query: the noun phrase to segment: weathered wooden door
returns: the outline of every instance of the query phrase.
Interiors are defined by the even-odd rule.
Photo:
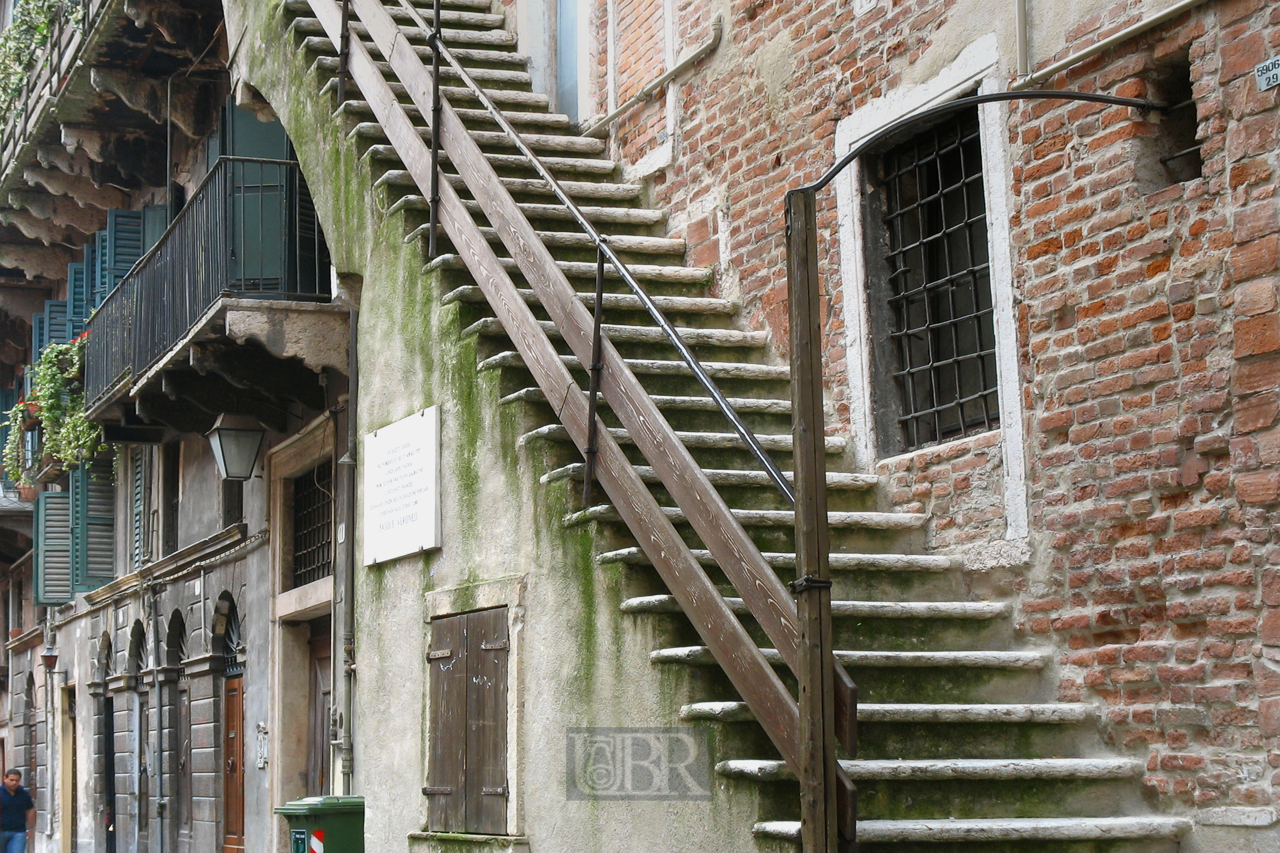
[[[331,766],[330,723],[331,693],[331,638],[328,633],[311,639],[311,671],[310,688],[311,702],[309,712],[307,786],[307,796],[321,796],[329,794]]]
[[[223,745],[224,767],[224,832],[223,853],[243,853],[244,846],[243,689],[243,678],[238,676],[224,679],[224,732]]]
[[[506,718],[508,633],[506,607],[434,619],[429,657],[431,666],[431,748],[425,793],[429,798],[429,827],[436,831],[499,835],[505,834],[508,790],[506,779]]]

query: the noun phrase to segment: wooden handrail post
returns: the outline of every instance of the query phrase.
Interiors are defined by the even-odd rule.
[[[831,591],[824,449],[825,423],[823,401],[820,286],[818,264],[815,195],[811,191],[787,194],[786,222],[791,354],[795,504],[796,580],[791,586],[797,597],[800,637],[797,675],[799,680],[801,817],[803,853],[837,853],[840,849],[837,800],[834,673],[832,652]]]

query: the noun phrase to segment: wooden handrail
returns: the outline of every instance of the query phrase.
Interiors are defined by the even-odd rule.
[[[798,708],[791,696],[675,530],[612,437],[600,429],[598,480],[669,588],[789,765],[798,767]],[[789,666],[795,669],[798,650],[796,607],[787,590],[610,342],[604,341],[601,391],[618,417]],[[450,104],[442,110],[440,134],[450,159],[575,355],[585,364],[591,357],[593,318],[500,181]],[[547,398],[567,399],[560,418],[579,450],[586,446],[588,427],[586,399],[574,380],[452,187],[441,181],[441,222]],[[430,152],[358,38],[350,41],[349,71],[420,190],[426,192],[431,180]],[[429,71],[378,0],[353,0],[354,11],[423,116],[431,115],[431,79]],[[335,0],[308,0],[335,45],[342,37],[341,11]]]

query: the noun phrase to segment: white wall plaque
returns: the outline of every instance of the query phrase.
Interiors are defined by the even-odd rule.
[[[364,564],[369,565],[430,549],[440,547],[440,407],[433,406],[364,436],[362,459],[364,471],[363,520],[363,546]]]

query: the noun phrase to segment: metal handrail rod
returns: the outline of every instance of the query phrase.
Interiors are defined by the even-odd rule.
[[[1063,90],[1025,90],[988,93],[959,98],[944,104],[912,113],[893,122],[864,139],[848,152],[815,182],[792,190],[787,193],[815,192],[824,188],[865,151],[898,132],[915,124],[955,113],[976,105],[1005,101],[1051,99],[1073,100],[1131,107],[1145,113],[1161,107],[1159,103],[1142,99],[1127,98],[1099,93],[1091,93]]]
[[[611,112],[582,131],[583,136],[594,137],[611,124],[637,106],[650,100],[670,82],[718,47],[723,35],[723,19],[721,14],[717,13],[712,20],[712,35],[673,67],[650,82],[634,95]]]
[[[546,181],[557,198],[596,246],[601,255],[611,263],[660,328],[759,462],[767,475],[790,505],[794,506],[795,498],[791,485],[767,453],[754,434],[729,403],[711,377],[660,309],[635,278],[629,269],[594,227],[538,156],[532,150],[492,101],[444,44],[436,40],[441,54],[458,73],[466,86],[471,89],[502,130],[531,164],[542,179]]]

